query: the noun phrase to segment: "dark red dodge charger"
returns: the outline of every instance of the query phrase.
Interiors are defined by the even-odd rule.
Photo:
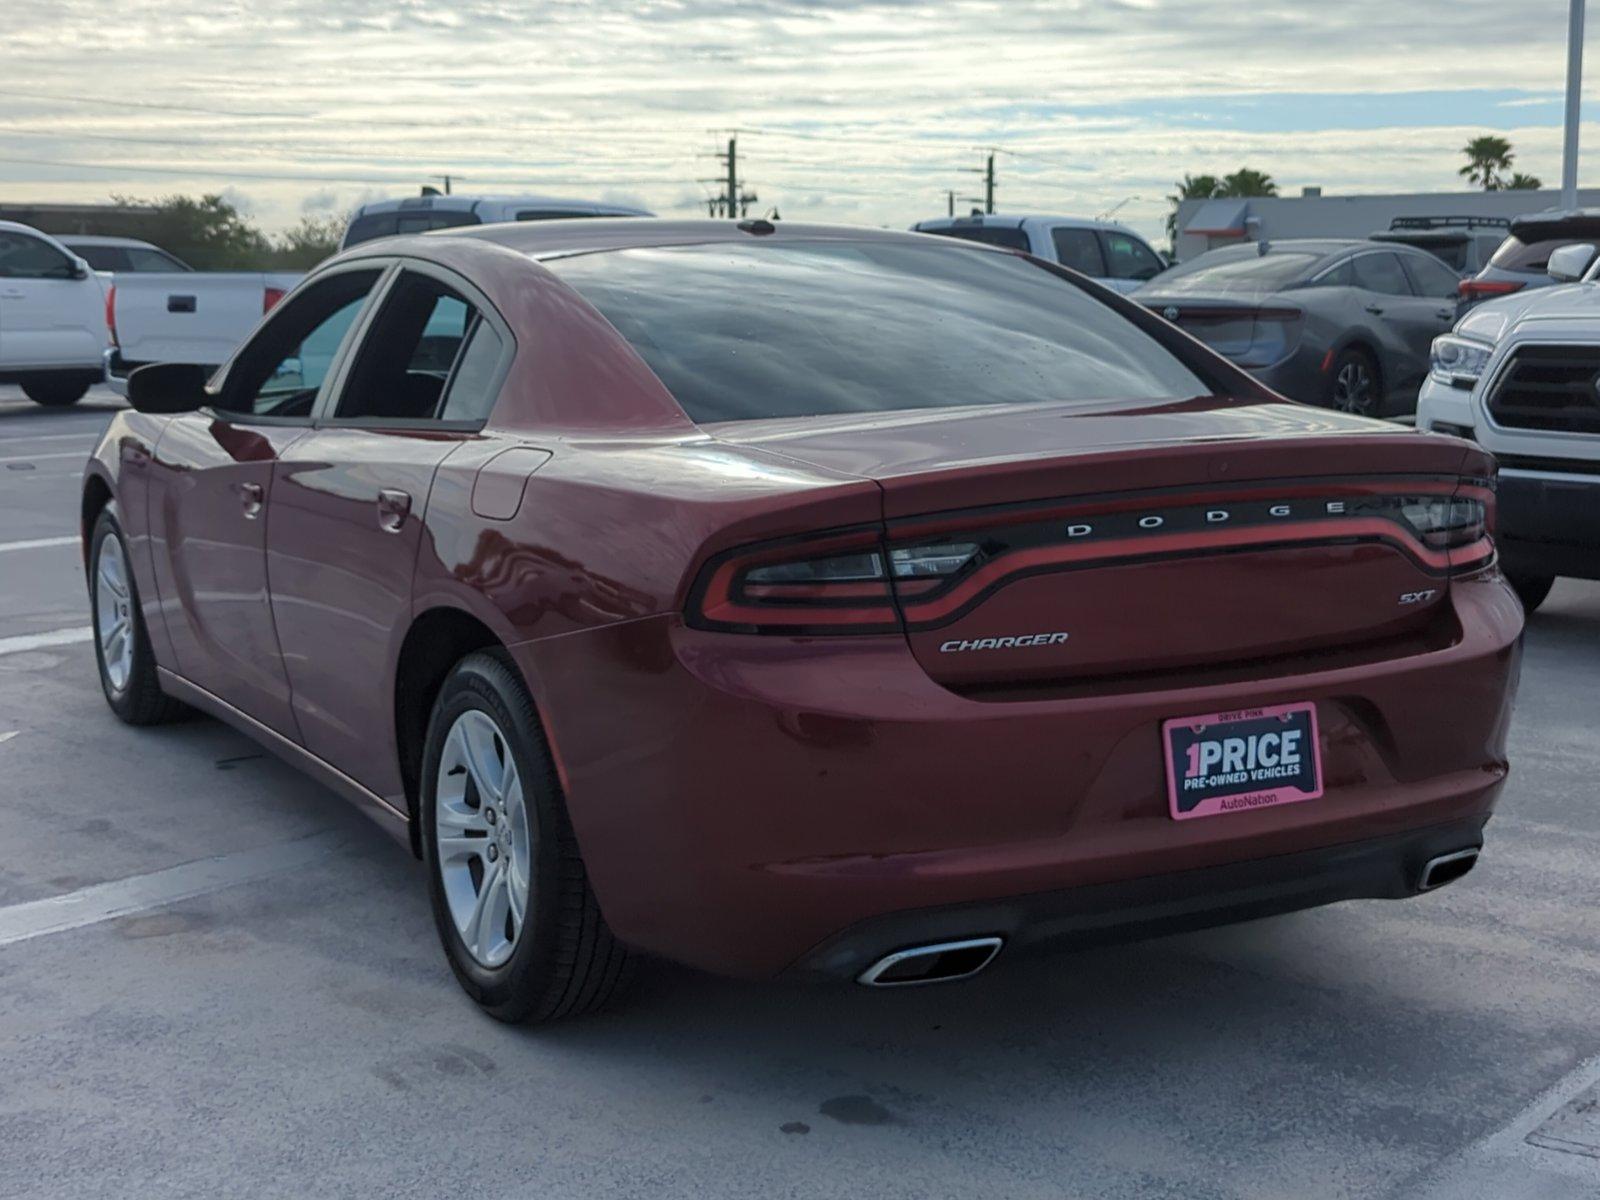
[[[642,951],[732,975],[838,977],[886,987],[966,976],[1009,949],[1199,926],[1357,897],[1409,897],[1468,871],[1502,783],[1523,613],[1495,567],[1493,461],[1474,445],[1286,402],[1174,328],[1077,274],[1007,251],[918,235],[819,226],[631,220],[493,226],[371,242],[326,263],[286,297],[215,377],[176,363],[143,368],[87,469],[81,511],[102,681],[116,715],[141,725],[196,707],[232,723],[367,810],[422,856],[445,952],[467,992],[501,1019],[546,1019],[598,1006]]]

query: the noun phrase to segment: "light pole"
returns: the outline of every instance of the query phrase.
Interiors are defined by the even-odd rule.
[[[1566,209],[1577,208],[1577,176],[1584,23],[1586,0],[1569,0],[1568,62],[1567,71],[1561,205]]]

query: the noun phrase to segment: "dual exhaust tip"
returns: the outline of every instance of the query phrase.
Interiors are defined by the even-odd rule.
[[[990,965],[1003,947],[1004,940],[998,935],[915,946],[891,953],[877,960],[857,977],[857,982],[865,986],[880,988],[915,986],[964,979],[975,975]],[[1474,846],[1434,857],[1424,864],[1418,877],[1418,892],[1431,891],[1458,880],[1473,869],[1481,852],[1481,847]]]

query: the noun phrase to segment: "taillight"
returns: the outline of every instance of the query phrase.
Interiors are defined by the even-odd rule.
[[[1465,279],[1458,284],[1458,294],[1464,299],[1480,299],[1510,294],[1523,289],[1526,285],[1524,281]]]
[[[981,555],[978,543],[938,539],[927,543],[886,548],[877,530],[860,530],[808,540],[754,547],[719,557],[707,567],[695,589],[689,612],[690,623],[699,627],[759,633],[830,633],[899,632],[900,623],[894,595],[912,595],[943,583],[968,568]]]
[[[286,295],[286,289],[268,286],[264,288],[263,299],[263,314],[270,312],[275,305]]]
[[[105,308],[104,315],[110,341],[112,345],[118,345],[117,337],[115,308],[116,292],[115,283],[108,286],[105,299]]]

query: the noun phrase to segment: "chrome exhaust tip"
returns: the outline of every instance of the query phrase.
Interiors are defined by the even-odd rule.
[[[1419,891],[1430,891],[1455,881],[1469,872],[1474,866],[1481,852],[1481,847],[1471,847],[1436,857],[1430,860],[1423,866],[1419,879]]]
[[[988,966],[1003,947],[1003,938],[994,936],[913,947],[890,954],[876,961],[857,978],[858,983],[871,987],[900,987],[953,981],[973,976]]]

